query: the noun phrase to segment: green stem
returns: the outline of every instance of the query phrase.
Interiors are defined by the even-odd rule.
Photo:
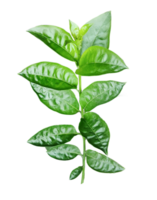
[[[82,174],[81,184],[85,183],[84,182],[85,176],[85,159],[86,145],[85,138],[83,137],[82,136],[83,140],[83,150],[82,163],[83,167]],[[79,74],[79,96],[80,96],[82,92],[81,77]],[[84,112],[82,106],[81,108],[81,115],[82,119],[83,117]]]
[[[78,76],[78,83],[79,81],[78,86],[78,96],[80,96],[81,92],[82,94],[83,84],[83,76],[79,75]]]
[[[84,182],[85,176],[85,156],[86,146],[85,139],[83,136],[83,155],[82,159],[83,165],[82,175],[81,184],[85,183]]]

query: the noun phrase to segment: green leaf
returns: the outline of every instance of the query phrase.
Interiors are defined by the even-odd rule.
[[[97,172],[108,173],[114,173],[124,171],[122,170],[126,169],[119,164],[113,160],[108,157],[104,155],[99,153],[92,150],[87,150],[86,153],[87,159],[87,163],[89,166],[90,167],[94,170],[99,171]]]
[[[69,25],[70,31],[74,39],[78,39],[79,32],[79,28],[75,23],[70,20],[69,21]]]
[[[92,25],[86,24],[84,24],[80,26],[78,23],[73,20],[69,18],[67,20],[67,26],[68,24],[69,28],[67,28],[70,33],[72,36],[74,40],[75,41],[69,43],[73,43],[76,44],[77,47],[79,51],[79,56],[80,58],[80,53],[82,46],[82,38],[86,33],[91,26]]]
[[[83,37],[82,45],[81,56],[85,50],[92,46],[101,46],[107,48],[109,48],[110,38],[111,20],[111,12],[109,11],[110,12],[106,12],[93,19],[86,23],[87,25],[91,26],[88,31]]]
[[[97,114],[92,112],[87,112],[89,113],[85,113],[79,124],[79,129],[82,135],[87,139],[90,144],[97,148],[101,150],[106,154],[108,154],[108,146],[110,138],[110,134],[109,129],[105,121]]]
[[[61,90],[59,91],[55,90],[40,86],[40,85],[33,83],[31,83],[31,85],[33,89],[39,98],[41,102],[47,106],[49,108],[54,111],[58,112],[62,114],[66,114],[70,115],[75,114],[78,112],[79,112],[79,104],[74,94],[71,90]]]
[[[81,39],[82,39],[82,38],[87,32],[92,25],[93,24],[86,24],[84,25],[83,25],[79,31],[79,34],[78,38]]]
[[[76,168],[71,172],[69,179],[72,180],[78,177],[82,171],[83,168],[84,167],[80,166]]]
[[[77,88],[78,80],[74,72],[70,69],[59,64],[50,62],[39,62],[41,63],[36,63],[29,66],[19,73],[19,74],[31,82],[36,83],[42,86],[55,89],[58,90],[75,89]]]
[[[75,40],[75,44],[76,44],[79,51],[79,56],[81,51],[82,45],[82,38],[86,33],[91,26],[90,24],[85,24],[84,27],[83,25],[79,31],[78,39]]]
[[[125,84],[125,83],[114,81],[98,81],[93,83],[83,90],[83,91],[80,98],[80,103],[82,107],[86,112],[89,111],[90,111],[97,106],[108,102],[112,100],[118,96],[122,89]]]
[[[62,144],[60,145],[59,145],[49,148],[48,152],[47,150],[48,155],[56,159],[61,160],[70,160],[74,158],[78,155],[81,155],[81,153],[78,147],[70,144]]]
[[[48,25],[41,25],[30,29],[27,31],[39,39],[52,49],[57,53],[67,59],[73,61],[77,61],[77,57],[79,56],[73,56],[77,53],[80,53],[76,51],[74,55],[74,46],[73,48],[66,47],[67,43],[74,41],[73,40],[70,34],[63,29],[56,26]],[[72,52],[71,50],[72,49]]]
[[[110,12],[112,16],[111,22],[111,26],[110,39],[110,48],[109,49],[113,48],[112,47],[112,41],[113,27],[113,23],[114,19],[113,10],[108,10],[108,12]]]
[[[75,43],[79,51],[81,50],[82,41],[80,40],[75,40]]]
[[[28,140],[28,143],[32,144],[32,145],[44,147],[50,146],[54,146],[68,142],[75,136],[77,135],[77,133],[74,127],[75,126],[69,125],[55,125],[46,128],[40,131],[33,136]]]
[[[119,72],[123,70],[128,68],[125,64],[124,62],[118,55],[111,51],[103,47],[95,46],[88,48],[83,54],[80,59],[79,66],[80,67],[76,70],[76,74],[78,74],[84,76],[89,76],[100,75],[110,73],[114,73]]]

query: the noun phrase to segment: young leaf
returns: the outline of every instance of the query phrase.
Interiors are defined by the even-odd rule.
[[[111,12],[109,11],[110,12],[106,12],[93,19],[86,23],[87,25],[91,26],[87,32],[83,37],[81,53],[81,56],[85,50],[92,46],[101,46],[107,48],[109,48],[110,38],[111,20]]]
[[[72,70],[57,63],[47,62],[39,62],[41,63],[36,63],[32,65],[29,66],[19,73],[19,74],[31,82],[36,83],[42,86],[55,89],[58,90],[75,89],[77,88],[78,80],[75,74]]]
[[[78,112],[79,112],[79,104],[74,94],[71,90],[61,90],[59,91],[55,90],[40,86],[40,85],[33,83],[31,83],[31,85],[33,89],[38,96],[41,102],[46,105],[46,106],[52,110],[62,114],[66,114],[70,115],[75,114]]]
[[[91,150],[87,150],[86,153],[87,159],[87,163],[89,166],[90,167],[94,170],[99,171],[97,172],[108,173],[114,173],[124,171],[122,170],[126,169],[119,164],[113,160],[106,156],[95,151]]]
[[[55,125],[46,128],[40,131],[33,136],[28,140],[28,143],[32,144],[32,145],[44,147],[50,146],[54,146],[68,142],[75,136],[77,135],[77,131],[75,130],[74,126],[70,125]]]
[[[74,39],[78,39],[79,32],[79,28],[75,23],[70,20],[69,21],[69,25],[70,31]]]
[[[49,148],[48,152],[47,150],[48,155],[56,159],[61,160],[70,160],[74,158],[78,155],[81,155],[81,153],[78,147],[70,144],[62,144],[60,145],[59,145]]]
[[[39,39],[52,49],[57,53],[67,59],[73,61],[77,61],[77,57],[79,56],[73,56],[78,53],[80,52],[76,51],[75,54],[73,48],[68,48],[67,49],[66,44],[73,41],[73,40],[70,34],[63,29],[56,26],[48,25],[41,25],[30,29],[27,31]],[[70,50],[72,49],[72,51]]]
[[[76,70],[76,74],[78,74],[84,76],[89,76],[100,75],[110,73],[114,73],[119,72],[123,70],[128,68],[125,64],[124,62],[118,55],[111,51],[103,47],[95,46],[88,48],[83,54],[80,59],[79,66],[80,67]]]
[[[83,167],[82,169],[82,166],[78,166],[80,167],[74,169],[71,173],[69,179],[72,180],[78,177],[82,171]]]
[[[83,25],[79,31],[79,34],[78,39],[81,40],[82,40],[82,38],[87,32],[92,25],[93,24],[86,24],[84,25]]]
[[[106,123],[100,116],[95,113],[91,112],[87,112],[89,113],[85,113],[79,124],[79,129],[82,135],[87,139],[90,144],[97,148],[101,150],[106,154],[108,154],[108,147],[110,136],[109,128],[108,127]]]
[[[80,28],[76,29],[79,30],[79,31],[79,35],[77,31],[77,38],[75,35],[75,41],[71,42],[75,44],[76,44],[77,48],[79,52],[79,54],[78,61],[80,57],[80,53],[82,45],[82,38],[86,33],[91,26],[90,24],[86,24],[83,26],[82,27],[80,30],[78,29]]]
[[[81,50],[82,41],[80,40],[75,40],[75,43],[79,51]]]
[[[112,100],[118,96],[122,89],[125,84],[125,83],[114,81],[98,81],[93,83],[83,90],[83,91],[80,98],[80,103],[82,107],[86,112],[89,111],[90,111],[97,106],[108,102]]]

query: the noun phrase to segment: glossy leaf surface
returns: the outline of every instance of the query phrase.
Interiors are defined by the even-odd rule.
[[[75,23],[70,20],[69,21],[69,25],[70,31],[74,39],[78,39],[79,32],[79,28]]]
[[[81,56],[85,50],[92,46],[102,46],[106,48],[109,48],[110,38],[111,20],[111,12],[109,11],[110,12],[106,12],[93,19],[86,23],[86,25],[90,25],[91,26],[87,32],[83,37],[82,45]]]
[[[108,154],[108,147],[110,136],[109,128],[108,127],[105,121],[97,114],[92,112],[87,112],[89,113],[85,113],[83,118],[81,118],[81,120],[79,124],[79,129],[82,135],[87,139],[90,144],[97,148],[101,150],[106,154]]]
[[[53,89],[46,88],[34,83],[31,83],[31,85],[33,89],[39,98],[42,103],[46,105],[46,106],[52,110],[53,110],[62,114],[70,114],[68,115],[76,114],[79,110],[79,104],[74,94],[71,90],[62,90],[58,91]]]
[[[95,151],[91,150],[87,150],[86,153],[87,159],[87,163],[89,166],[90,167],[94,170],[99,171],[97,172],[108,173],[113,173],[120,172],[124,170],[124,167],[123,167],[119,164],[113,160],[106,156]]]
[[[47,150],[48,155],[56,159],[61,160],[70,160],[74,158],[78,155],[81,155],[81,153],[78,147],[75,146],[70,144],[63,144],[59,145],[49,148],[48,152]]]
[[[30,29],[27,31],[39,39],[52,49],[57,53],[67,59],[73,61],[77,61],[78,54],[77,56],[75,55],[79,52],[74,52],[74,46],[70,47],[65,45],[70,42],[73,41],[73,40],[70,34],[63,29],[56,26],[48,25],[41,25]]]
[[[59,90],[71,89],[75,89],[77,88],[78,80],[75,74],[72,70],[57,63],[47,62],[39,62],[41,63],[36,63],[26,68],[22,71],[19,74],[31,82],[36,83],[42,86]]]
[[[108,102],[112,100],[118,96],[122,89],[125,84],[125,83],[114,81],[98,81],[93,83],[83,90],[83,91],[80,98],[80,103],[82,107],[86,112],[91,110],[97,106]]]
[[[45,147],[48,146],[54,146],[68,142],[75,136],[77,135],[77,131],[75,130],[74,126],[70,125],[55,125],[46,128],[40,131],[33,136],[28,140],[28,143],[32,144],[32,145]]]
[[[79,67],[76,71],[77,74],[84,76],[89,76],[100,75],[110,73],[114,73],[119,72],[123,70],[128,68],[124,62],[118,55],[111,51],[103,47],[96,46],[92,46],[94,47],[91,47],[84,52],[80,59],[79,66]]]
[[[72,180],[78,177],[82,171],[83,167],[82,169],[82,166],[80,166],[78,167],[71,172],[69,179]]]

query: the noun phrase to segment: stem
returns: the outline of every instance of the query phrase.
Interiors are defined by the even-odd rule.
[[[83,136],[83,155],[82,160],[83,166],[82,175],[81,184],[85,183],[84,182],[85,176],[85,156],[86,146],[85,139]]]
[[[85,177],[85,158],[86,146],[85,139],[82,135],[83,141],[83,150],[82,163],[83,167],[82,174],[81,184],[83,184]],[[81,77],[79,74],[79,96],[80,96],[82,92]],[[81,108],[81,115],[82,119],[83,117],[84,112],[82,106]]]

